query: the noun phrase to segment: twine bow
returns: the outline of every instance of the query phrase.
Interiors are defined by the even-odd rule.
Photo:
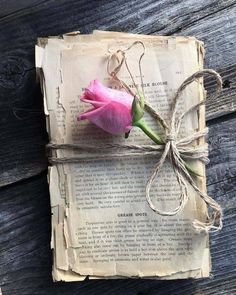
[[[220,205],[208,195],[200,190],[191,176],[181,156],[179,149],[181,147],[189,147],[188,152],[194,156],[195,152],[195,148],[188,145],[206,135],[207,131],[206,129],[202,131],[196,132],[189,136],[178,141],[177,140],[181,122],[185,115],[195,110],[205,103],[205,100],[198,103],[184,112],[177,119],[176,116],[177,105],[182,92],[189,84],[205,75],[212,75],[217,80],[217,90],[219,91],[222,86],[222,80],[219,74],[213,70],[206,69],[197,72],[192,75],[183,82],[177,91],[173,100],[172,112],[171,113],[170,125],[167,124],[165,120],[161,118],[162,125],[166,133],[166,141],[163,153],[147,182],[146,189],[146,196],[148,203],[152,210],[161,215],[166,215],[170,216],[176,214],[182,210],[188,200],[187,184],[188,182],[200,196],[208,206],[212,208],[212,212],[207,216],[208,221],[204,222],[196,220],[192,223],[197,230],[216,231],[222,228],[222,211]],[[162,167],[167,157],[170,160],[181,190],[181,193],[179,205],[171,211],[162,211],[155,207],[150,196],[150,191],[153,183],[158,173]],[[202,151],[192,158],[198,159],[206,163],[208,159],[204,156],[207,151],[207,147],[204,147]],[[149,112],[155,115],[155,117],[159,119],[160,115],[148,105]]]

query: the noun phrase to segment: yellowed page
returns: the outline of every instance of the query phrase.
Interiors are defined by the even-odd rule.
[[[169,278],[200,277],[209,276],[209,262],[208,235],[195,233],[191,224],[194,218],[204,219],[205,208],[197,195],[189,188],[190,200],[182,213],[172,217],[162,217],[153,212],[148,206],[145,199],[145,184],[157,160],[152,156],[117,160],[111,159],[53,166],[50,170],[50,190],[52,207],[55,212],[53,216],[53,245],[55,253],[54,267],[60,274],[54,275],[54,279],[75,280],[82,278],[74,273],[84,276],[88,275],[102,277],[129,276]],[[71,143],[100,144],[108,142],[147,144],[152,142],[138,130],[132,130],[128,140],[121,137],[112,137],[87,122],[76,123],[76,114],[87,108],[78,100],[82,90],[92,80],[97,78],[103,83],[111,86],[112,82],[108,78],[106,67],[108,53],[122,47],[127,47],[133,42],[131,36],[114,40],[111,36],[104,38],[97,35],[94,39],[90,36],[67,40],[49,39],[42,58],[42,66],[45,77],[45,88],[50,95],[46,97],[49,114],[51,141],[58,143]],[[171,100],[175,91],[184,79],[202,67],[201,45],[196,39],[180,37],[176,38],[156,37],[146,43],[143,37],[146,50],[142,65],[144,78],[146,99],[151,103],[153,107],[158,108],[166,119],[168,118]],[[179,189],[170,165],[166,163],[152,190],[153,202],[160,208],[165,209],[174,208],[178,203]],[[203,98],[203,89],[199,83],[195,83],[185,91],[180,108],[185,109]],[[179,136],[186,136],[198,128],[198,116],[196,114],[186,117]],[[136,47],[128,53],[129,66],[139,84],[138,59],[140,48]],[[131,85],[127,71],[123,68],[119,76]],[[72,155],[71,151],[57,151],[57,157]],[[157,124],[147,115],[146,119],[155,129]]]

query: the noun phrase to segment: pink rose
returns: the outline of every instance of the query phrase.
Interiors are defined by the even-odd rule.
[[[133,96],[123,91],[114,90],[104,86],[97,80],[93,80],[83,94],[81,98],[81,101],[92,104],[93,108],[78,116],[77,120],[88,120],[99,127],[108,132],[115,135],[121,134],[130,131],[132,124],[132,118],[131,109],[133,100]]]

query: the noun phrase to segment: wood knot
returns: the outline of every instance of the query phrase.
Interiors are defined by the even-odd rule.
[[[0,62],[0,85],[4,88],[11,89],[15,89],[19,87],[22,83],[22,81],[24,78],[25,70],[25,66],[24,62],[20,58],[12,56],[9,56],[5,59],[1,59]]]

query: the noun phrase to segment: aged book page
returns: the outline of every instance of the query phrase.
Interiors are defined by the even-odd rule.
[[[88,274],[91,278],[136,277],[153,277],[161,279],[168,279],[194,277],[196,278],[209,276],[210,266],[208,235],[204,233],[197,233],[192,226],[193,219],[205,220],[206,207],[199,197],[189,186],[189,200],[184,210],[175,216],[161,216],[153,212],[146,202],[145,193],[146,182],[158,160],[155,156],[123,157],[119,159],[111,159],[108,152],[105,160],[99,159],[99,155],[107,152],[97,150],[97,160],[84,160],[75,164],[56,164],[49,168],[50,193],[52,212],[52,246],[54,255],[53,276],[55,280],[83,280]],[[132,129],[128,140],[121,136],[111,136],[88,122],[76,122],[76,115],[89,108],[78,99],[91,80],[98,79],[107,86],[116,87],[107,72],[107,60],[110,53],[120,48],[127,48],[136,40],[142,41],[146,49],[142,64],[145,95],[147,100],[153,107],[158,109],[167,121],[170,112],[171,100],[176,90],[184,79],[203,67],[203,44],[194,38],[180,37],[162,37],[95,31],[93,35],[70,34],[59,38],[40,39],[36,51],[36,65],[41,71],[48,127],[51,143],[76,143],[98,145],[109,143],[122,143],[153,144],[139,129]],[[180,190],[171,166],[167,161],[158,176],[152,189],[151,196],[156,206],[165,210],[174,209],[178,204]],[[205,97],[202,81],[191,84],[185,91],[179,105],[179,111],[183,111]],[[204,108],[199,113],[187,115],[181,127],[180,138],[204,127]],[[128,62],[136,83],[140,85],[140,77],[138,69],[138,61],[143,49],[139,46],[134,46],[127,54]],[[78,152],[69,150],[53,150],[53,156],[61,157],[78,156]],[[132,87],[132,82],[126,68],[122,67],[118,76]],[[145,115],[147,121],[157,132],[161,133],[160,127],[149,115]],[[196,162],[192,164],[205,176],[204,165]],[[198,179],[200,188],[205,190],[205,177]],[[81,157],[88,156],[85,151]]]

